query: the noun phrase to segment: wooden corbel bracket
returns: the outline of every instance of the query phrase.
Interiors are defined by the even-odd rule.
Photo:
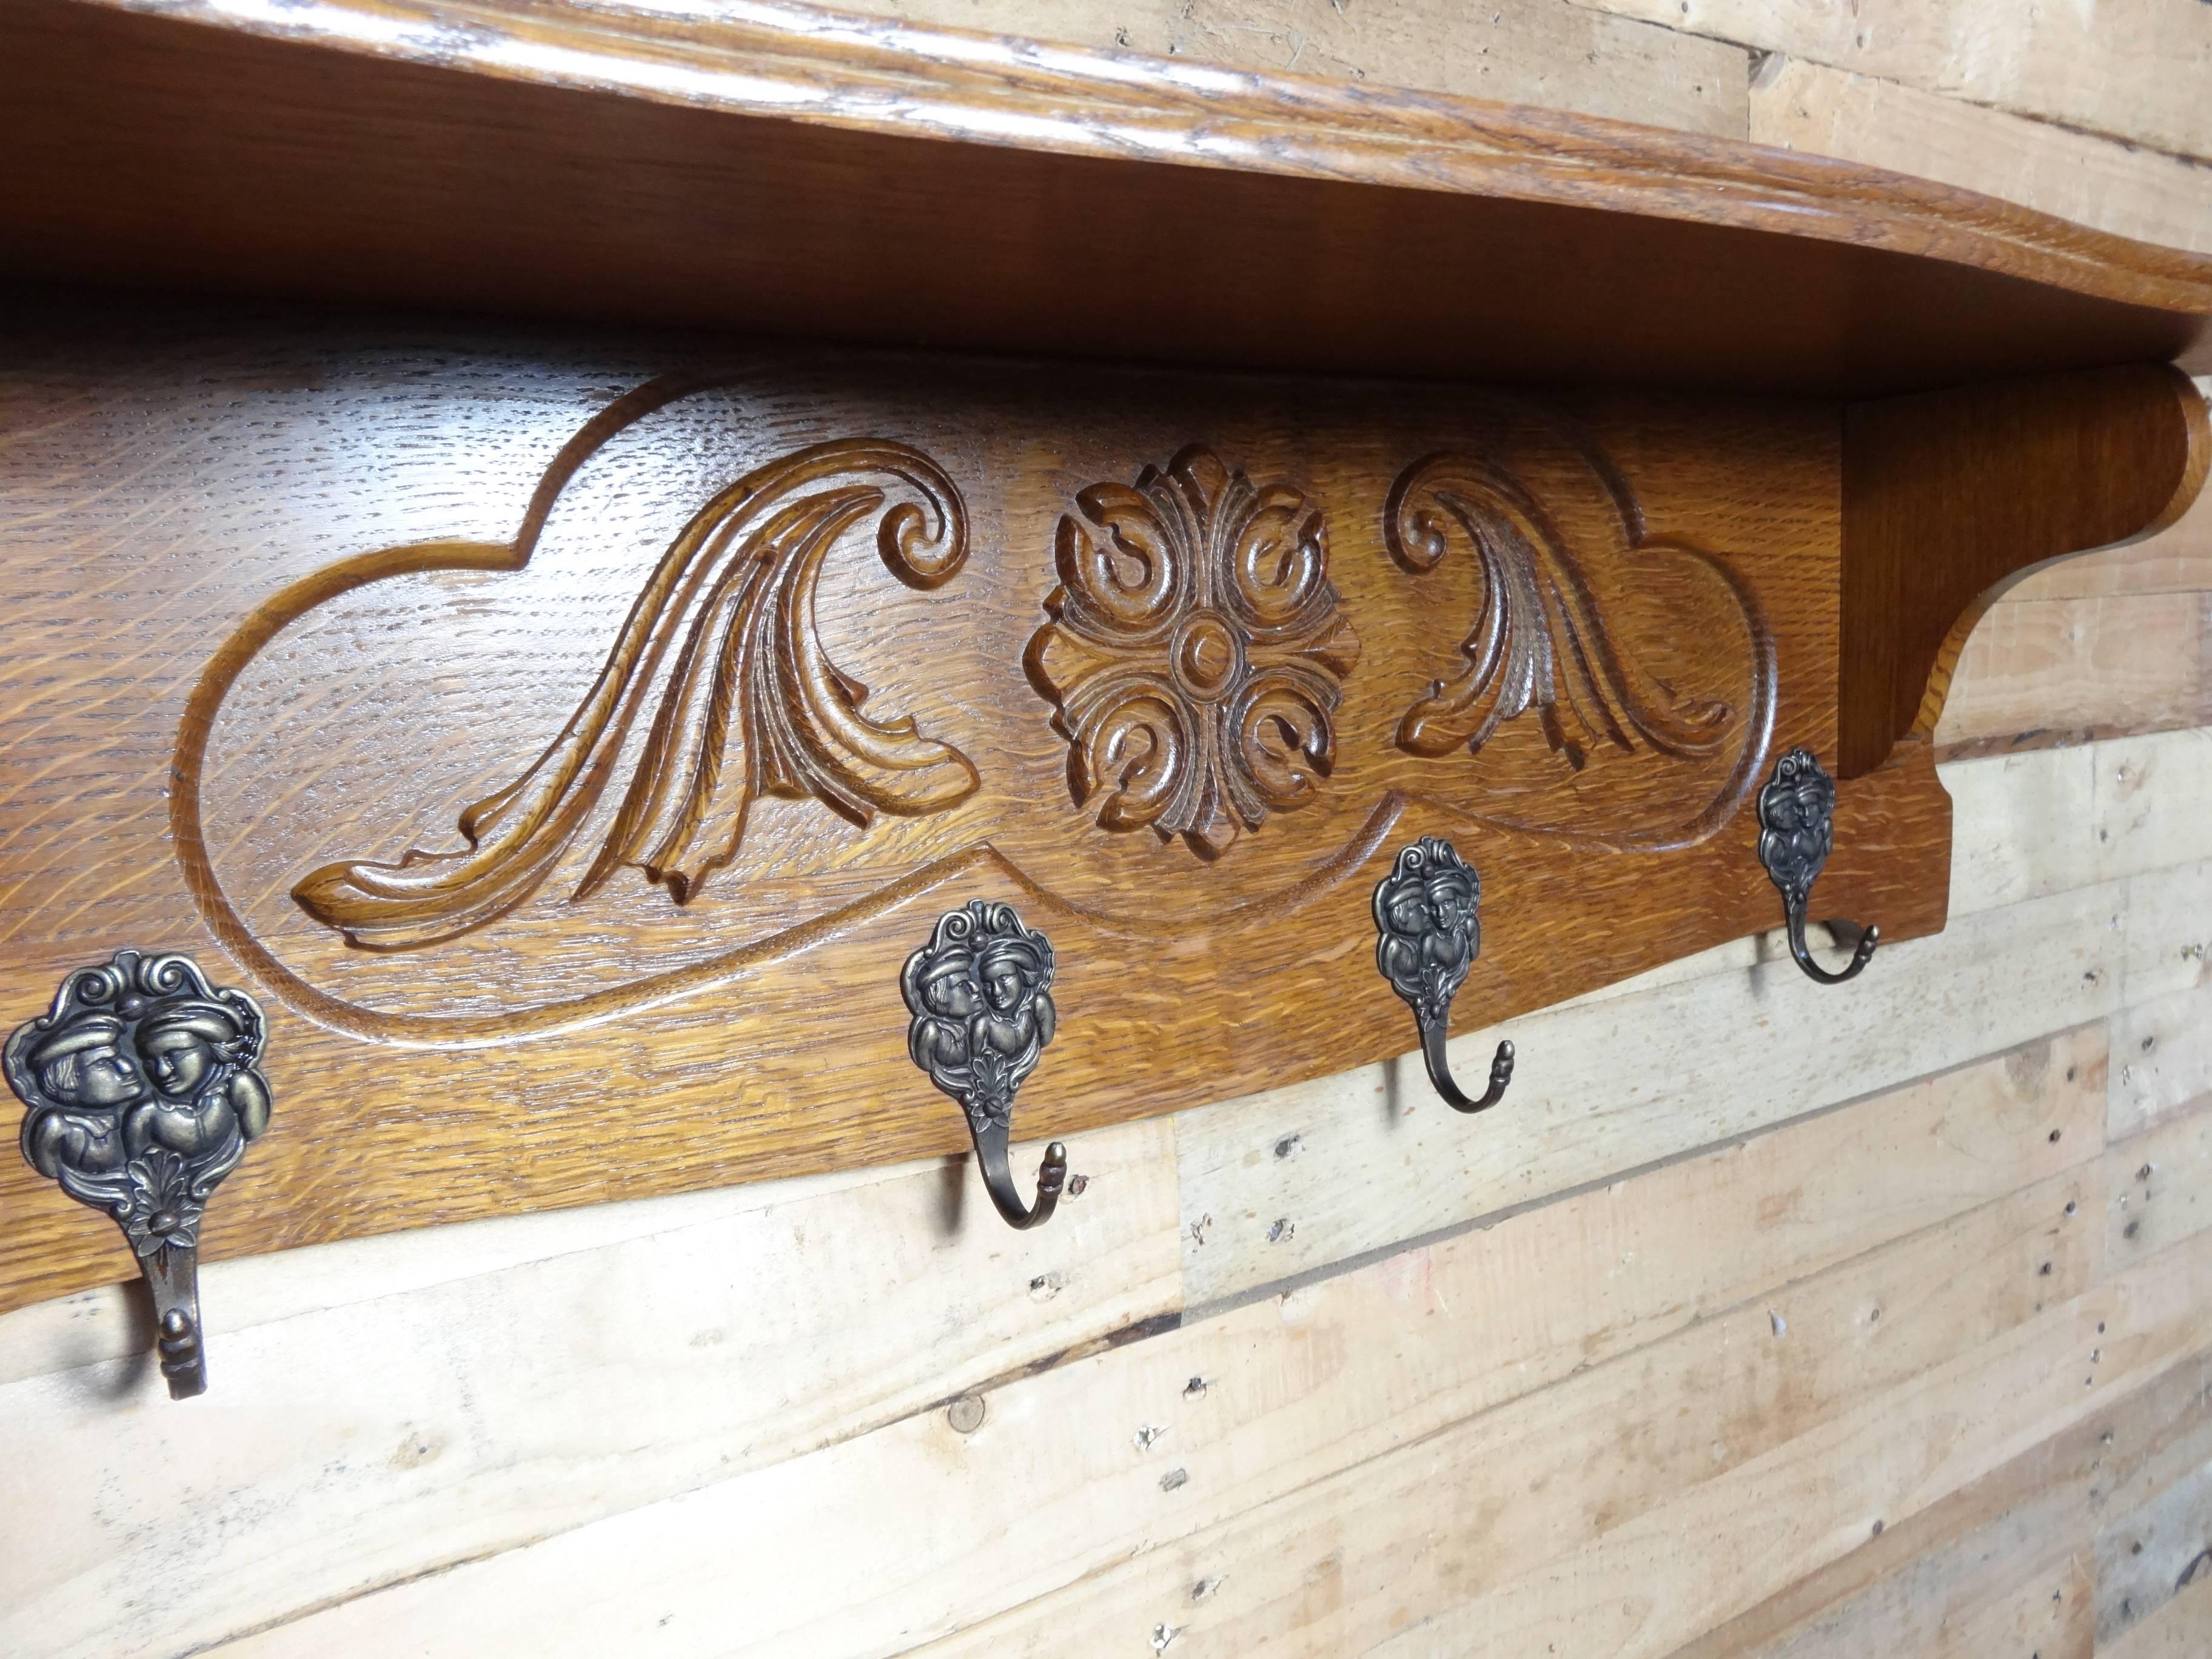
[[[2055,559],[2138,539],[2171,526],[2198,496],[2212,459],[2205,400],[2179,368],[2143,363],[1854,403],[1844,409],[1842,623],[1838,725],[1840,775],[1849,779],[1904,759],[1899,745],[1927,743],[1939,719],[1961,648],[1989,605],[2012,585]]]
[[[125,1276],[111,1221],[54,1190],[64,1169],[139,1243],[184,1239],[169,1143],[222,1152],[219,1022],[206,1009],[54,1003],[118,949],[185,958],[254,1009],[251,1069],[283,1105],[209,1212],[212,1258],[425,1224],[985,1148],[1012,1218],[1012,1085],[1036,1065],[1018,1132],[1083,1149],[1082,1132],[1405,1054],[1418,1024],[1469,1032],[1784,922],[1778,890],[1905,940],[1946,924],[1951,811],[1929,741],[1963,641],[1990,599],[2039,564],[2170,524],[2206,479],[2212,262],[1873,169],[1559,113],[998,39],[783,3],[678,8],[629,0],[13,0],[0,10],[0,498],[7,652],[0,654],[0,1031],[16,1026],[33,1163],[0,1168],[0,1309]],[[1489,1042],[1476,1135],[1518,1112],[1572,1111],[1553,1055]],[[1764,961],[1778,1029],[1879,978],[1844,986]]]

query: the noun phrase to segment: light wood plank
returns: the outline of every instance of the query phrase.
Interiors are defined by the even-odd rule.
[[[216,1344],[254,1327],[499,1272],[556,1256],[572,1255],[801,1201],[835,1192],[935,1172],[942,1163],[928,1160],[430,1228],[244,1258],[203,1260],[199,1267],[204,1326]],[[0,1384],[137,1355],[149,1343],[137,1282],[104,1286],[0,1314]]]
[[[2212,1242],[2201,1236],[1950,1363],[1933,1366],[1900,1389],[1699,1486],[1491,1594],[1470,1598],[1458,1585],[1438,1583],[1430,1617],[1449,1621],[1452,1654],[1595,1656],[1622,1659],[1659,1654],[1850,1549],[1876,1525],[1911,1515],[2097,1409],[2099,1390],[2132,1386],[2185,1356],[2203,1340],[2202,1307],[2212,1290]],[[1419,1630],[1373,1647],[1382,1656],[1423,1651]],[[1439,1565],[1457,1559],[1458,1539],[1421,1552]],[[1400,1606],[1420,1596],[1401,1570],[1392,1588]]]
[[[1997,1656],[2030,1656],[2032,1659],[2093,1659],[2095,1643],[2095,1606],[2089,1565],[2081,1553],[2073,1553],[2023,1580],[1997,1601],[1962,1611],[1938,1632],[1936,1641],[1925,1650],[1931,1659],[1997,1659]]]
[[[2142,542],[2064,560],[2028,576],[2009,590],[2002,603],[2136,592],[2212,591],[2212,493],[2206,493],[2174,526]]]
[[[1066,0],[1042,7],[1032,0],[851,0],[845,9],[934,24],[1150,53],[1231,68],[1277,70],[1526,103],[1734,138],[1747,130],[1747,56],[1741,47],[1551,0],[1486,0],[1480,10],[1426,0],[1378,7],[1327,0]]]
[[[2100,1533],[2094,1545],[2096,1633],[2100,1647],[2115,1643],[2134,1626],[2149,1619],[2200,1578],[2212,1583],[2212,1464],[2208,1462]]]
[[[2085,1545],[2100,1514],[2132,1508],[2142,1490],[2160,1490],[2212,1451],[2212,1414],[2206,1412],[2209,1361],[2202,1356],[2165,1370],[2142,1387],[2109,1396],[2103,1408],[1924,1510],[1885,1528],[1856,1548],[1678,1650],[1673,1659],[1864,1659],[1872,1655],[1921,1655],[1931,1650],[1947,1629],[2001,1597],[2003,1589]]]
[[[2201,1659],[2212,1650],[2212,1577],[2200,1577],[2165,1603],[2157,1612],[2131,1628],[2112,1643],[2099,1646],[2098,1659]]]
[[[1413,1059],[1178,1115],[1186,1294],[1195,1307],[1604,1178],[2106,1015],[2117,1003],[2124,891],[2113,883],[1954,921],[1942,935],[1890,948],[1847,991],[1814,985],[1786,960],[1531,1017],[1454,1041],[1454,1066],[1465,1075],[1479,1073],[1501,1036],[1516,1041],[1519,1060],[1512,1092],[1498,1109],[1471,1121],[1437,1103]],[[2174,916],[2143,920],[2144,950],[2175,930]]]
[[[2106,1189],[2109,1199],[2107,1259],[2117,1267],[2141,1260],[2212,1226],[2212,1108],[2180,1115],[2146,1132],[2110,1145],[2106,1152]]]
[[[1995,1340],[1962,1257],[1966,1223],[1859,1260],[1798,1287],[1778,1308],[1729,1316],[1299,1491],[1187,1540],[1149,1551],[1059,1595],[926,1650],[931,1659],[1050,1654],[1055,1632],[1082,1627],[1127,1637],[1165,1625],[1182,1655],[1499,1652],[1571,1656],[1656,1650],[1619,1618],[1740,1552],[1727,1534],[1758,1527],[1778,1542],[1835,1497],[1773,1487],[1776,1466],[1817,1481],[1791,1449],[1808,1438],[1827,1443],[1887,1408],[1887,1432],[1905,1444],[1936,1438],[1969,1384],[1990,1387],[1991,1370],[2024,1378],[2059,1353],[2072,1373],[2094,1322],[2078,1302],[2049,1308]],[[1641,1552],[1632,1571],[1587,1574],[1556,1598],[1563,1618],[1534,1622],[1519,1601],[1522,1585],[1553,1579],[1558,1561],[1656,1534],[1673,1546]],[[2034,1408],[2017,1399],[1968,1431],[1974,1437],[2011,1428]],[[1894,1389],[1874,1389],[1892,1340],[1914,1352]],[[1919,1425],[1914,1376],[1925,1370],[1951,1385]],[[1968,1322],[1947,1362],[1923,1343],[1954,1316]],[[1747,1511],[1722,1523],[1706,1515],[1715,1488],[1728,1488]],[[1875,1289],[1875,1278],[1914,1289],[1899,1306]],[[1737,1391],[1745,1374],[1759,1377],[1756,1407]],[[1847,1505],[1865,1473],[1837,1478]],[[1892,1452],[1889,1478],[1901,1478],[1905,1459]],[[2035,1272],[2033,1249],[2014,1271]]]
[[[1954,97],[2151,146],[2180,155],[2212,159],[2212,103],[2203,94],[2212,68],[2212,11],[2196,0],[2130,0],[2110,5],[2055,5],[2030,0],[1576,0],[1595,9],[1900,82]]]
[[[2206,595],[2186,592],[2015,602],[1991,607],[1970,636],[1934,737],[1940,754],[1947,757],[1997,752],[2021,745],[2075,743],[2137,732],[2201,726],[2212,720],[2203,671]]]
[[[1777,54],[1766,59],[1751,82],[1748,135],[1753,142],[1875,166],[1983,192],[2110,232],[2172,246],[2212,252],[2212,167],[1998,111],[1934,92]]]
[[[186,1408],[167,1401],[146,1352],[0,1387],[0,1651],[13,1656],[182,1651],[285,1613],[797,1456],[967,1389],[1172,1316],[1178,1304],[1172,1137],[1157,1121],[1085,1137],[1075,1167],[1091,1179],[1046,1229],[1014,1233],[990,1209],[964,1160],[644,1237],[234,1330],[210,1342],[214,1388]],[[40,1493],[103,1494],[95,1501],[46,1502]]]
[[[2125,899],[2114,913],[2123,916],[2126,939],[2122,1006],[2142,1004],[2212,983],[2212,864],[2195,864],[2130,878]],[[2192,810],[2190,802],[2176,803],[2181,811]]]
[[[910,1419],[821,1455],[584,1528],[546,1547],[622,1562],[600,1574],[634,1590],[550,1620],[536,1642],[570,1626],[621,1651],[640,1608],[677,1613],[675,1650],[712,1651],[696,1616],[708,1595],[744,1612],[723,1636],[732,1650],[826,1655],[890,1652],[1126,1559],[1134,1548],[1199,1528],[1595,1364],[1627,1394],[1649,1389],[1606,1364],[1752,1291],[1759,1297],[1697,1345],[1748,1402],[1784,1388],[1768,1369],[1775,1314],[1800,1337],[1786,1352],[1802,1389],[1844,1387],[1868,1365],[1910,1367],[1921,1340],[1954,1341],[1953,1327],[2018,1316],[2089,1281],[2103,1232],[2086,1224],[2100,1166],[2063,1163],[2094,1146],[2098,1097],[2086,1066],[2055,1051],[2045,1065],[2004,1066],[1811,1122],[1741,1149],[1681,1164],[993,1391],[982,1427],[963,1438],[940,1415]],[[1940,1249],[1921,1229],[1921,1254],[1817,1295],[1795,1288],[1771,1312],[1763,1285],[1842,1257],[1869,1274],[1863,1247],[2038,1170],[2055,1171],[1972,1213]],[[462,1601],[526,1605],[547,1555],[530,1549],[447,1576]],[[375,1638],[313,1618],[295,1628],[304,1650],[370,1650],[389,1638],[384,1609],[416,1605],[411,1585],[356,1603]],[[1882,1306],[1883,1341],[1830,1376],[1826,1357],[1869,1346],[1868,1306]],[[1918,1199],[1899,1206],[1887,1174],[1924,1164]],[[1954,1307],[1929,1297],[1934,1283],[1965,1284]],[[556,1575],[586,1588],[573,1563]],[[663,1566],[635,1565],[637,1547]]]
[[[2112,1027],[2114,1057],[2106,1132],[2115,1139],[2133,1134],[2200,1104],[2212,1107],[2212,985],[2185,990],[2116,1012]]]

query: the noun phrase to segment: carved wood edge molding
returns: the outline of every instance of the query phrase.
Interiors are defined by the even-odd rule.
[[[1966,638],[1992,602],[2013,584],[2053,561],[2149,536],[2175,522],[2197,499],[2212,467],[2212,428],[2204,397],[2187,376],[2170,366],[2144,364],[1859,403],[1844,409],[1839,775],[1860,775],[1931,739]]]
[[[1163,163],[1547,203],[1842,242],[1991,270],[2100,299],[2199,316],[2212,315],[2212,258],[2122,238],[1971,191],[1863,166],[1595,118],[1448,95],[1254,72],[862,16],[779,0],[728,4],[711,18],[606,0],[323,0],[311,8],[269,0],[70,0],[274,39],[487,76],[890,137],[946,140],[1127,162]]]

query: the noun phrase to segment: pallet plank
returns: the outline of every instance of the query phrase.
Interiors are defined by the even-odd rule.
[[[1082,1593],[1135,1551],[1158,1567],[1169,1541],[1402,1446],[1478,1421],[1494,1446],[1582,1464],[1565,1436],[1605,1437],[1620,1413],[1675,1413],[1666,1378],[1705,1368],[1746,1443],[1872,1375],[1908,1376],[1938,1346],[2013,1322],[2088,1284],[2101,1253],[2102,1228],[2085,1224],[2101,1166],[2063,1162],[2094,1147],[2097,1094],[2087,1066],[2048,1060],[1954,1082],[1647,1176],[993,1391],[982,1426],[963,1437],[942,1416],[911,1419],[811,1456],[374,1596],[241,1644],[247,1654],[482,1640],[465,1607],[544,1606],[533,1645],[590,1640],[622,1650],[652,1631],[665,1651],[884,1655],[1080,1581]],[[1868,1255],[1853,1251],[1926,1213],[1887,1209],[1887,1176],[1925,1158],[1948,1170],[1926,1177],[1926,1204],[1942,1208],[2039,1167],[2056,1170],[2025,1188]],[[1783,1297],[1746,1288],[1848,1253],[1848,1261]],[[1711,1437],[1695,1430],[1668,1468],[1705,1471]],[[1709,1262],[1710,1290],[1685,1292],[1675,1276],[1691,1261]],[[710,1604],[744,1610],[710,1635],[703,1615]],[[1577,1504],[1573,1481],[1553,1479],[1560,1503]],[[1693,1324],[1698,1314],[1732,1299],[1737,1310]]]

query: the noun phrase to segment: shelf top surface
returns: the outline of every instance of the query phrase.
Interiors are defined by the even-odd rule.
[[[0,218],[0,264],[9,274],[1094,357],[1545,381],[1627,380],[1850,398],[2109,362],[2168,359],[2212,370],[2212,259],[2110,235],[1965,191],[1814,157],[1526,107],[912,26],[793,4],[554,0],[25,0],[0,21],[0,119],[10,131],[15,202]]]

